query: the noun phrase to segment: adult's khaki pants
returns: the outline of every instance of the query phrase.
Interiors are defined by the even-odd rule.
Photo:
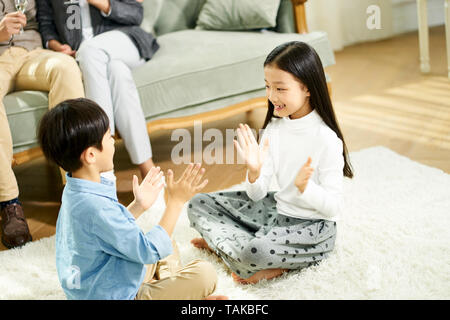
[[[147,265],[147,272],[144,280],[136,296],[136,300],[201,300],[212,294],[216,288],[217,280],[217,274],[211,263],[201,260],[195,260],[181,268],[178,249],[174,240],[172,242],[174,253],[155,264]]]
[[[65,54],[43,49],[37,49],[30,51],[20,47],[11,47],[0,56],[0,201],[7,201],[18,197],[19,193],[17,182],[11,166],[13,154],[12,139],[9,125],[3,103],[3,98],[9,93],[13,91],[30,90],[47,91],[49,100],[49,108],[53,107],[64,100],[69,99],[84,97],[84,91],[80,69],[73,58]]]

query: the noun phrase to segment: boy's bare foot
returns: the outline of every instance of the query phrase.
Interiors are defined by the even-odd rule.
[[[241,278],[237,275],[234,273],[232,273],[232,276],[235,282],[237,282],[241,284],[254,284],[260,281],[260,280],[267,279],[267,280],[280,276],[285,272],[289,270],[287,269],[266,269],[257,272],[253,275],[250,277],[245,279]]]
[[[213,251],[208,245],[206,241],[202,238],[195,238],[191,240],[191,244],[192,243],[194,247],[202,249],[206,249],[212,252]]]
[[[205,300],[227,300],[230,299],[226,296],[220,295],[213,296],[215,295],[211,295],[207,297],[206,296]]]

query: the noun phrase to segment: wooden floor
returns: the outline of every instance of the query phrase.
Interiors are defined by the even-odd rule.
[[[392,39],[352,46],[336,53],[336,65],[326,69],[332,78],[333,94],[333,101],[349,150],[354,151],[373,146],[382,145],[421,163],[439,168],[450,174],[450,81],[446,78],[445,43],[445,34],[443,26],[430,29],[431,75],[420,75],[419,68],[418,41],[416,32],[406,34]],[[57,168],[48,164],[41,158],[14,168],[20,187],[20,196],[31,231],[34,240],[53,235],[60,203],[62,188]],[[138,174],[138,170],[131,164],[122,143],[118,142],[116,150],[115,163],[119,201],[125,205],[132,201],[132,174]],[[243,181],[246,169],[241,165],[207,165],[207,178],[211,181],[206,189],[207,192],[225,188]],[[164,171],[171,167],[177,176],[185,166],[174,166],[170,159],[172,147],[179,142],[170,142],[170,132],[160,132],[151,135],[154,160]],[[234,129],[240,121],[245,121],[245,115],[239,116],[202,126],[205,128]],[[261,124],[266,111],[260,109],[258,118]],[[0,243],[0,250],[6,249]],[[225,148],[233,148],[230,143]]]

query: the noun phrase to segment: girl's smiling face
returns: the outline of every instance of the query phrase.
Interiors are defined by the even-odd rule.
[[[310,93],[306,87],[290,73],[282,70],[275,66],[271,65],[267,65],[264,69],[266,88],[266,93],[268,100],[274,105],[274,115],[281,117],[285,117],[289,116],[292,119],[300,118],[306,115],[312,111],[309,101]]]

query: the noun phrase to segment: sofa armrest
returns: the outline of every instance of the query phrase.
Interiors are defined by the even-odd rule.
[[[308,0],[291,0],[293,7],[294,16],[296,29],[297,33],[303,34],[308,33],[306,18],[305,3]]]

